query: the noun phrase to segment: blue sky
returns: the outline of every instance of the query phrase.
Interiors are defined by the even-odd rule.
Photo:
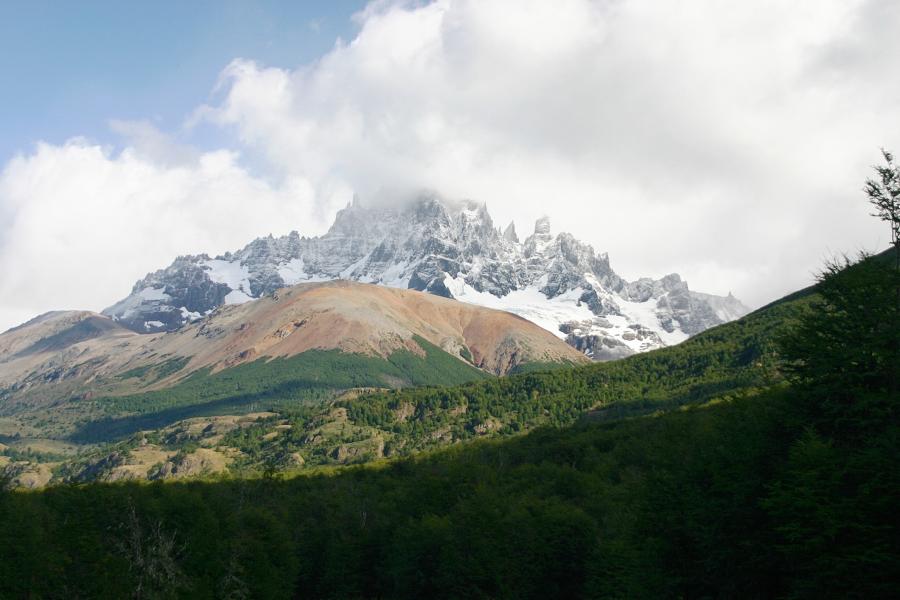
[[[355,0],[320,2],[231,1],[141,2],[105,1],[51,2],[43,0],[6,0],[0,3],[0,72],[5,80],[0,98],[0,165],[16,152],[29,152],[37,140],[60,143],[73,136],[84,136],[102,143],[115,143],[117,139],[108,128],[109,119],[148,119],[161,129],[174,130],[196,105],[206,102],[222,69],[235,57],[247,57],[269,66],[293,68],[311,61],[327,52],[339,37],[348,41],[358,29],[351,18],[366,2]]]

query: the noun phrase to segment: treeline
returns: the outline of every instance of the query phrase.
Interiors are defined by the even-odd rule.
[[[292,358],[250,362],[212,375],[200,371],[172,388],[96,401],[108,416],[83,422],[71,439],[82,443],[126,439],[100,452],[98,456],[125,451],[139,442],[128,437],[136,432],[158,429],[190,417],[272,410],[292,426],[271,439],[272,424],[267,421],[226,435],[221,444],[243,452],[237,463],[242,470],[282,469],[294,463],[292,456],[300,453],[307,466],[338,463],[331,450],[362,435],[385,440],[385,454],[399,457],[486,435],[515,435],[543,425],[565,427],[590,414],[590,418],[617,419],[699,402],[726,394],[763,388],[781,380],[774,340],[807,309],[812,296],[808,294],[761,310],[738,321],[709,330],[680,345],[618,361],[575,368],[559,368],[498,378],[489,377],[422,340],[417,341],[428,350],[425,360],[408,352],[397,352],[387,360],[332,351],[310,351]],[[387,381],[456,383],[475,379],[471,383],[459,385],[432,385],[364,395],[335,402],[336,390],[355,387],[384,386]],[[332,436],[332,446],[308,445],[336,407],[346,409],[350,437]],[[78,473],[81,464],[95,459],[88,455],[60,468],[60,473]]]
[[[802,315],[811,299],[806,297],[768,307],[743,319],[701,333],[683,344],[623,360],[572,369],[561,369],[494,379],[451,388],[436,386],[391,391],[342,402],[354,422],[409,434],[416,428],[432,429],[436,426],[449,424],[460,426],[459,434],[463,436],[467,427],[496,417],[515,430],[541,424],[562,426],[571,424],[590,409],[617,403],[619,408],[629,411],[695,402],[740,389],[771,385],[780,379],[776,351],[776,337]],[[416,411],[399,424],[395,414],[407,404]]]

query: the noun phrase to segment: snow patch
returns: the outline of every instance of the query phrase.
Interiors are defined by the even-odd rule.
[[[182,318],[185,322],[192,322],[201,319],[204,315],[198,312],[190,311],[182,306],[180,310]]]
[[[234,290],[240,289],[246,285],[246,289],[249,289],[249,273],[248,269],[237,261],[227,261],[220,259],[212,259],[201,262],[200,266],[208,270],[207,274],[212,282],[224,284]]]
[[[540,290],[540,285],[534,285],[521,289],[512,291],[503,297],[498,297],[486,292],[479,292],[472,287],[461,277],[452,278],[447,275],[444,280],[445,285],[455,299],[465,302],[516,314],[536,324],[564,340],[567,335],[558,329],[561,324],[571,321],[584,321],[593,319],[594,315],[587,306],[578,300],[584,291],[580,288],[574,289],[549,300]]]
[[[278,266],[277,272],[286,285],[293,285],[301,281],[305,281],[309,276],[305,270],[304,260],[301,258],[295,258]]]
[[[122,300],[104,311],[104,314],[111,314],[115,316],[116,320],[124,319],[128,319],[137,313],[142,312],[145,304],[151,306],[153,310],[169,310],[168,306],[161,303],[170,299],[169,295],[164,292],[165,287],[146,287]]]
[[[546,283],[546,275],[527,288],[515,290],[502,297],[498,297],[486,292],[478,292],[460,276],[452,279],[448,274],[444,280],[445,285],[456,300],[517,314],[563,339],[568,335],[559,329],[564,323],[573,323],[579,335],[594,335],[618,339],[634,352],[642,352],[665,345],[674,345],[687,339],[688,335],[679,330],[669,333],[661,329],[656,313],[656,299],[641,303],[626,301],[618,295],[607,292],[598,286],[598,293],[614,301],[620,308],[622,315],[595,315],[586,304],[579,301],[585,290],[579,287],[568,291],[553,298],[548,298],[540,290]],[[635,328],[636,324],[651,331],[640,336]],[[659,336],[659,340],[651,338],[650,332]]]
[[[202,267],[208,269],[208,275],[211,281],[227,285],[231,290],[224,298],[224,304],[239,304],[255,299],[250,295],[251,287],[249,281],[249,271],[246,266],[236,261],[227,261],[220,259],[212,259],[200,263]]]
[[[401,262],[403,263],[394,264],[387,268],[382,274],[379,283],[384,286],[402,289],[408,289],[409,285],[410,277],[407,273],[408,262]]]
[[[292,259],[286,263],[283,263],[277,267],[277,272],[286,286],[290,286],[303,283],[329,281],[334,279],[326,276],[311,274],[307,273],[304,261],[302,257]]]
[[[227,294],[224,299],[224,304],[241,304],[255,299],[245,293],[241,290],[233,290]]]
[[[677,328],[672,332],[668,332],[663,329],[659,322],[657,305],[658,299],[651,299],[644,302],[633,302],[622,299],[618,302],[621,311],[633,322],[639,323],[644,326],[655,331],[666,345],[674,345],[683,342],[690,336]]]

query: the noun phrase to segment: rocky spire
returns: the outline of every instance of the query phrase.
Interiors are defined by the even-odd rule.
[[[525,257],[529,258],[537,254],[542,254],[545,248],[552,242],[553,238],[551,233],[549,217],[544,216],[535,221],[534,233],[525,240],[523,247]]]
[[[503,232],[502,237],[506,240],[513,243],[519,243],[519,239],[516,231],[514,221],[511,221],[507,227]]]

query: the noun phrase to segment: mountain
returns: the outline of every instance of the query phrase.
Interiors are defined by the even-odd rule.
[[[129,296],[102,312],[139,334],[175,330],[204,316],[223,304],[238,304],[261,297],[287,285],[344,279],[403,289],[410,289],[515,313],[543,327],[595,360],[609,360],[677,343],[708,328],[746,314],[749,310],[731,295],[724,297],[693,292],[677,273],[655,280],[645,277],[629,283],[614,272],[607,257],[566,233],[552,234],[548,218],[538,220],[531,235],[521,241],[512,223],[502,231],[495,227],[485,205],[424,196],[411,203],[394,206],[366,206],[357,200],[339,212],[329,231],[321,237],[302,237],[295,231],[286,236],[258,238],[239,251],[212,258],[207,255],[180,256],[167,268],[155,271],[136,283]]]
[[[456,383],[512,372],[532,365],[577,364],[588,359],[554,336],[522,317],[419,292],[345,281],[300,284],[278,290],[255,301],[221,306],[202,319],[170,332],[138,335],[107,316],[81,311],[47,313],[0,336],[0,416],[15,416],[23,432],[31,429],[21,420],[42,422],[38,436],[65,436],[72,422],[98,409],[105,418],[132,412],[150,413],[154,404],[150,400],[138,406],[123,400],[101,400],[151,392],[160,406],[178,404],[184,409],[214,401],[223,401],[252,391],[260,396],[292,398],[357,387],[400,387],[411,385]]]
[[[580,362],[583,358],[563,343],[529,321],[508,313],[469,305],[411,290],[403,290],[339,280],[325,283],[300,284],[273,292],[255,301],[221,307],[212,318],[161,337],[160,352],[181,353],[188,349],[193,357],[188,366],[222,368],[264,357],[289,357],[311,350],[336,350],[385,358],[400,350],[422,353],[422,349],[416,339],[422,339],[470,365],[494,375],[503,375],[527,363]]]

